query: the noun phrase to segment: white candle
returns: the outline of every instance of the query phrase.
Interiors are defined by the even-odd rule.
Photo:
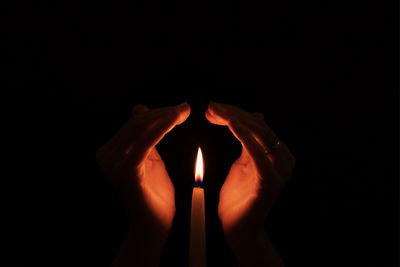
[[[205,217],[204,194],[204,190],[200,187],[203,179],[204,165],[201,150],[199,147],[197,155],[195,171],[195,184],[199,187],[194,187],[192,196],[191,219],[190,246],[190,250],[189,267],[206,267],[206,254],[205,231]]]

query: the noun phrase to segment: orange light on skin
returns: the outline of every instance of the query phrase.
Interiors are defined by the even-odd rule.
[[[199,147],[198,149],[196,161],[195,168],[195,185],[197,186],[201,186],[203,181],[204,169],[204,163],[201,148]]]

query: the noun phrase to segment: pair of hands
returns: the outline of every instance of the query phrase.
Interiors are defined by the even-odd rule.
[[[169,233],[175,213],[175,197],[174,187],[169,177],[164,164],[155,146],[172,129],[186,120],[190,114],[190,107],[186,102],[177,106],[166,107],[150,110],[145,105],[138,105],[133,108],[132,117],[111,139],[97,151],[96,158],[102,170],[109,178],[125,203],[131,222],[131,228],[127,237],[115,262],[115,266],[127,266],[131,264],[146,266],[159,265],[158,258],[150,255],[160,253]],[[242,144],[242,155],[234,162],[221,189],[218,210],[219,217],[228,243],[231,247],[240,265],[255,266],[267,264],[282,265],[283,263],[272,247],[264,230],[264,221],[268,213],[280,191],[291,176],[295,160],[286,145],[278,139],[265,122],[261,113],[252,114],[235,106],[210,102],[205,116],[210,123],[226,126]]]

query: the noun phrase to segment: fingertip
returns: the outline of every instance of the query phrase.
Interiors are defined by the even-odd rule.
[[[209,106],[208,110],[211,115],[219,120],[225,125],[227,125],[234,115],[231,106],[213,101],[212,100],[209,104]]]
[[[191,112],[191,109],[189,104],[186,101],[182,103],[176,106],[176,107],[178,111],[178,118],[176,124],[178,125],[184,122],[189,116]]]
[[[212,123],[212,116],[208,110],[209,109],[207,109],[204,114],[207,120]]]
[[[185,108],[190,105],[186,102],[188,101],[185,101],[180,104],[176,105],[177,108]]]
[[[214,111],[218,111],[222,109],[222,104],[214,101],[210,101],[208,107],[208,109]]]
[[[228,121],[224,118],[219,115],[219,114],[214,112],[212,109],[208,109],[207,111],[206,109],[205,115],[208,121],[211,123],[224,126],[228,125]]]
[[[215,112],[216,107],[217,103],[213,101],[210,101],[209,103],[206,112],[207,110],[209,114],[213,115]]]
[[[215,118],[209,111],[210,110],[206,110],[205,112],[205,116],[208,121],[213,124],[222,125],[222,123]]]
[[[188,110],[190,114],[190,106],[186,101],[180,104],[175,106],[175,107],[178,111],[180,113],[184,112],[188,112]]]

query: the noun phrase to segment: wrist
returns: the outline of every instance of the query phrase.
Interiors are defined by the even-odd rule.
[[[134,228],[131,226],[127,236],[127,241],[133,244],[137,247],[146,252],[156,255],[160,254],[163,248],[167,238],[167,235],[162,232],[154,230],[155,231],[149,231],[149,230]]]
[[[115,260],[112,266],[114,267],[125,266],[153,267],[160,266],[160,256],[165,243],[164,239],[159,237],[155,232],[150,232],[135,228],[131,226],[129,231]]]
[[[228,242],[235,256],[239,266],[280,266],[278,267],[285,266],[282,260],[273,247],[267,234],[263,228],[262,229],[258,228],[259,229],[251,229],[251,231],[244,232],[237,234],[233,236],[227,237]]]
[[[225,234],[226,239],[231,249],[234,253],[235,255],[239,255],[239,256],[249,250],[251,250],[255,248],[255,247],[259,247],[266,234],[265,233],[264,229],[253,229],[255,228],[245,231],[241,231],[226,233]]]

